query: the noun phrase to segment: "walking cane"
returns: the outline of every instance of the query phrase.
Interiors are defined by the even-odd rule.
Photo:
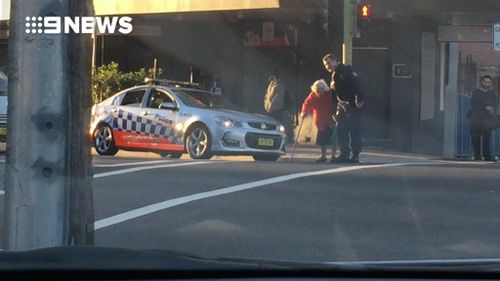
[[[291,162],[295,151],[299,136],[300,136],[300,132],[303,124],[304,118],[302,118],[302,120],[300,122],[299,127],[297,133],[297,137],[296,135],[295,141],[293,146],[291,155],[289,159],[289,162]]]

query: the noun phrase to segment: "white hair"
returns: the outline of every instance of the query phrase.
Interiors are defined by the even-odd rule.
[[[315,92],[316,93],[324,92],[329,91],[329,88],[326,82],[322,79],[314,82],[311,87],[311,91]]]

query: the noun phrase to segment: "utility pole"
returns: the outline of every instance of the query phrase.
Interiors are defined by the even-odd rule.
[[[9,56],[9,98],[5,201],[4,246],[5,250],[25,250],[55,246],[93,244],[93,209],[91,184],[90,147],[87,137],[89,120],[91,46],[90,35],[80,35],[32,33],[42,28],[28,28],[28,18],[31,24],[46,16],[82,16],[93,15],[91,0],[68,0],[64,1],[42,0],[11,0]]]
[[[357,4],[356,0],[344,0],[343,8],[344,10],[343,18],[344,20],[343,25],[344,29],[343,34],[343,46],[342,51],[343,63],[348,64],[352,64],[352,57],[353,39],[355,31],[355,20],[356,22],[355,12],[356,4]]]
[[[344,0],[326,0],[326,9],[328,14],[327,18],[328,26],[327,30],[328,34],[328,48],[321,54],[323,55],[327,53],[333,53],[340,57],[342,54],[342,47],[344,39]]]

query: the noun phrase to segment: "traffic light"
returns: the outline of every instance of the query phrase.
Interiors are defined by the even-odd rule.
[[[363,3],[358,5],[358,19],[359,19],[367,21],[371,19],[372,14],[372,10],[371,5],[366,3]]]
[[[357,5],[356,20],[356,32],[359,37],[359,33],[364,31],[368,28],[368,24],[370,21],[372,17],[372,6],[364,1],[363,2]]]

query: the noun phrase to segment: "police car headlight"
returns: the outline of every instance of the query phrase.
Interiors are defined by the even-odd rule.
[[[215,117],[216,123],[225,128],[240,127],[242,127],[242,123],[237,121],[232,120],[228,118],[222,117]]]
[[[223,121],[222,124],[223,127],[228,128],[233,127],[233,123],[229,120],[225,120],[227,121]]]
[[[285,127],[283,125],[279,125],[278,128],[279,132],[284,133],[285,131]]]

